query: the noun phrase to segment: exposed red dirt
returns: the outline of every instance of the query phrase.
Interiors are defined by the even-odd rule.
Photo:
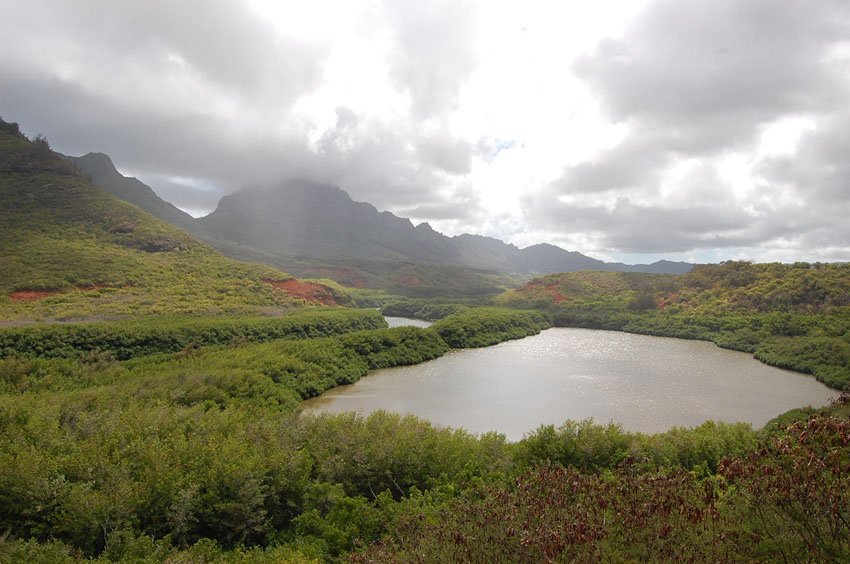
[[[569,300],[568,296],[565,296],[559,291],[557,282],[551,282],[546,284],[541,280],[535,280],[526,284],[521,290],[526,292],[531,291],[532,295],[535,291],[539,291],[549,295],[553,299],[554,303],[559,304]]]
[[[57,290],[46,291],[34,290],[21,290],[12,292],[9,296],[12,301],[17,301],[21,302],[26,301],[34,301],[46,298],[61,293]]]
[[[555,303],[561,303],[568,300],[568,298],[559,292],[556,284],[551,284],[545,287],[545,291],[551,295]]]
[[[293,278],[283,280],[263,279],[264,282],[284,291],[290,295],[296,297],[301,298],[313,303],[319,303],[325,305],[338,305],[333,293],[330,288],[321,284],[310,282],[306,282]]]

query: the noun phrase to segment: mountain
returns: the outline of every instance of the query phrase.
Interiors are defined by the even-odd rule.
[[[92,185],[73,165],[54,153],[45,139],[28,140],[15,124],[0,120],[0,297],[0,324],[25,321],[136,317],[148,315],[274,313],[303,304],[291,290],[277,288],[292,278],[289,274],[267,266],[239,262],[226,257],[192,235]]]
[[[353,201],[345,192],[335,187],[295,180],[276,188],[243,190],[222,198],[215,212],[195,221],[200,230],[222,239],[294,257],[384,260],[460,264],[461,258],[449,239],[424,226],[414,227],[410,221],[386,212],[379,212],[370,204]]]
[[[338,187],[292,179],[275,187],[244,189],[222,198],[216,210],[206,217],[194,219],[160,198],[147,186],[135,179],[121,176],[106,155],[95,153],[70,160],[98,186],[141,207],[150,213],[189,230],[229,255],[280,265],[283,259],[318,261],[333,274],[334,265],[352,262],[389,263],[413,263],[508,273],[542,274],[584,270],[626,271],[681,274],[691,269],[691,263],[661,261],[646,265],[628,265],[621,263],[608,263],[549,244],[540,244],[521,249],[493,238],[468,234],[448,237],[435,231],[426,222],[415,227],[410,220],[380,211],[370,204],[356,201]]]
[[[274,188],[241,190],[223,198],[214,213],[195,221],[201,231],[222,239],[290,256],[330,259],[389,260],[430,263],[503,272],[528,273],[552,273],[591,269],[598,270],[680,273],[688,271],[692,265],[665,261],[650,265],[629,265],[603,262],[553,245],[541,244],[522,249],[493,238],[470,234],[448,237],[435,231],[426,223],[415,226],[407,219],[398,217],[388,212],[380,212],[370,204],[353,201],[347,193],[337,187],[317,184],[302,180],[292,180]]]
[[[159,197],[151,188],[135,178],[128,178],[119,173],[108,155],[101,153],[89,153],[80,157],[76,157],[61,155],[91,179],[93,184],[123,200],[133,204],[152,215],[176,225],[184,228],[190,225],[193,218],[175,206]]]

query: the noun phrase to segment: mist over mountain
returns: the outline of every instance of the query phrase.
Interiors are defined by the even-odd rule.
[[[273,187],[244,189],[223,197],[215,211],[204,217],[195,219],[159,197],[147,186],[136,179],[122,176],[115,168],[108,156],[100,153],[90,153],[82,157],[68,157],[79,169],[90,176],[96,185],[160,218],[189,229],[213,244],[219,243],[225,251],[233,244],[259,250],[277,257],[294,257],[302,259],[379,261],[425,263],[493,271],[539,274],[585,270],[630,271],[679,274],[689,271],[693,265],[680,262],[661,261],[647,265],[628,265],[621,263],[608,263],[549,244],[538,244],[523,249],[490,237],[468,234],[449,237],[434,230],[426,222],[415,227],[409,219],[379,211],[369,203],[355,201],[341,188],[300,179],[289,180]]]

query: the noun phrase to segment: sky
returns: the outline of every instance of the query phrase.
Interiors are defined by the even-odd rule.
[[[523,247],[544,241],[606,260],[649,262],[659,260],[849,261],[850,253],[850,3],[845,0],[599,0],[588,2],[473,0],[121,0],[0,0],[0,115],[30,135],[45,134],[54,149],[74,156],[97,150],[110,155],[120,172],[141,179],[167,200],[198,217],[213,210],[223,193],[298,178],[337,185],[357,199],[451,235],[467,232],[496,237]]]

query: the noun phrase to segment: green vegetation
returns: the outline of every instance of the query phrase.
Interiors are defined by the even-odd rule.
[[[754,265],[734,263],[699,268],[684,276],[584,272],[540,278],[495,300],[511,308],[480,307],[500,281],[479,272],[467,279],[450,269],[403,265],[395,282],[417,298],[401,299],[376,290],[349,290],[323,281],[329,295],[390,313],[438,320],[431,328],[388,328],[375,310],[309,309],[293,293],[326,292],[308,284],[290,284],[292,295],[266,281],[291,283],[282,271],[228,260],[192,237],[94,189],[69,164],[53,156],[46,139],[26,140],[17,126],[0,120],[0,415],[0,562],[165,562],[474,561],[850,561],[850,400],[845,396],[829,409],[795,409],[755,432],[748,425],[712,423],[649,436],[586,421],[543,426],[513,445],[496,433],[476,436],[397,414],[318,416],[299,414],[300,401],[362,377],[371,369],[417,363],[444,355],[450,348],[483,346],[536,333],[552,323],[705,339],[752,353],[766,362],[809,372],[838,388],[850,381],[850,270],[847,265]],[[452,293],[472,280],[464,299],[424,298]],[[317,271],[312,276],[359,276],[363,273]]]
[[[426,516],[411,515],[401,520],[392,536],[352,559],[356,562],[392,561],[397,562],[544,562],[694,561],[698,562],[807,561],[846,561],[850,556],[850,476],[846,473],[850,465],[850,420],[821,414],[789,427],[779,439],[765,441],[758,451],[721,460],[717,474],[705,477],[680,469],[652,473],[627,462],[606,473],[588,473],[558,465],[540,465],[518,475],[513,481],[488,485],[473,495],[461,496]]]
[[[290,339],[350,330],[361,324],[384,323],[376,312],[329,311],[304,313],[273,320],[236,320],[218,327],[210,321],[148,323],[137,329],[127,323],[25,327],[10,332],[28,337],[33,353],[0,360],[0,529],[15,540],[0,544],[0,556],[17,554],[127,558],[139,553],[153,560],[184,548],[191,555],[203,548],[228,559],[247,550],[252,558],[302,553],[322,557],[334,556],[385,533],[395,511],[417,492],[447,485],[453,489],[497,473],[510,462],[503,437],[495,435],[476,438],[464,432],[436,429],[419,419],[379,413],[371,416],[309,417],[295,415],[299,402],[335,386],[356,381],[370,369],[421,362],[444,354],[449,348],[437,330],[410,327],[347,332],[328,337]],[[483,325],[495,336],[496,325],[508,324],[502,339],[515,337],[514,328],[539,316],[521,312],[469,312],[452,320],[452,327],[471,329]],[[184,346],[179,352],[140,356],[142,352],[170,350],[203,340],[216,346]],[[237,548],[241,546],[279,546],[269,551]],[[245,339],[264,340],[282,335],[291,338],[244,344]],[[218,547],[235,550],[222,556]],[[53,544],[33,544],[30,538]],[[99,341],[105,348],[89,348]],[[120,363],[118,357],[136,357]]]
[[[462,313],[444,318],[432,325],[431,329],[437,332],[447,344],[453,348],[467,348],[489,346],[508,339],[516,339],[535,334],[552,325],[549,318],[542,313],[530,311],[515,311],[493,308],[475,308]]]
[[[0,356],[77,357],[93,354],[106,354],[118,360],[164,352],[174,352],[207,345],[223,345],[246,342],[260,342],[275,339],[305,339],[334,335],[357,330],[387,327],[379,312],[371,310],[340,310],[298,312],[278,317],[198,318],[154,318],[136,322],[122,321],[109,323],[45,324],[11,328],[0,328]]]
[[[456,301],[446,302],[436,300],[416,299],[396,299],[384,300],[381,305],[381,310],[384,315],[391,316],[407,317],[431,321],[435,321],[454,314],[460,313],[469,309],[470,305],[465,303],[460,303]]]
[[[15,125],[4,122],[0,132],[0,275],[0,320],[55,320],[131,318],[154,315],[274,315],[305,303],[264,283],[263,279],[284,279],[290,276],[273,268],[230,260],[191,236],[90,185],[70,164],[53,154],[45,142],[33,143],[18,133]],[[19,301],[13,292],[29,292]]]
[[[718,265],[699,266],[682,276],[626,273],[582,272],[541,277],[519,289],[507,292],[498,298],[499,304],[525,308],[534,307],[551,314],[554,325],[606,329],[673,337],[708,340],[724,347],[751,353],[764,363],[812,374],[828,385],[838,389],[847,389],[850,379],[850,264],[752,264],[744,262],[729,262]]]

